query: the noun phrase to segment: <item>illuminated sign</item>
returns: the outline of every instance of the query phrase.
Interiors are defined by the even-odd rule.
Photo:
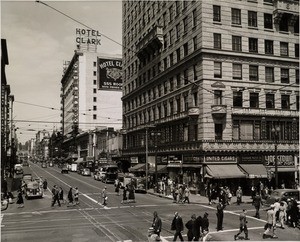
[[[122,62],[121,60],[111,59],[106,59],[98,58],[99,88],[100,89],[117,89],[121,90],[122,88]]]
[[[98,38],[102,35],[99,32],[99,31],[87,29],[82,29],[76,28],[76,43],[79,44],[96,45],[101,45],[100,39]]]

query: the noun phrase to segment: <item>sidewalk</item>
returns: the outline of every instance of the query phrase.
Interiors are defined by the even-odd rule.
[[[189,199],[190,199],[190,203],[195,204],[203,204],[208,205],[208,198],[199,194],[190,194]],[[149,189],[147,193],[153,195],[167,199],[173,200],[172,194],[167,196],[166,195],[154,192],[154,189]],[[251,196],[243,196],[242,199],[242,203],[252,203],[252,199]],[[236,203],[236,198],[234,195],[231,200],[232,203]]]

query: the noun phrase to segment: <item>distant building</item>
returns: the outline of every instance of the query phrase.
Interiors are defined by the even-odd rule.
[[[214,0],[210,1],[123,1],[123,67],[124,73],[123,96],[123,125],[127,133],[123,155],[134,162],[145,163],[145,154],[146,138],[149,142],[149,163],[157,154],[157,164],[165,166],[167,171],[164,175],[180,183],[184,183],[199,187],[206,183],[228,184],[234,189],[238,183],[248,187],[251,182],[257,183],[259,177],[270,185],[274,185],[275,160],[278,165],[279,180],[291,187],[299,173],[299,1],[282,0],[238,1]],[[255,164],[256,169],[252,170],[250,164]]]

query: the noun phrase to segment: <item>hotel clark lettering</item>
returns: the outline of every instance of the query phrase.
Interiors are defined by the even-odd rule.
[[[122,62],[118,60],[106,59],[102,59],[98,58],[99,78],[99,89],[122,89]]]

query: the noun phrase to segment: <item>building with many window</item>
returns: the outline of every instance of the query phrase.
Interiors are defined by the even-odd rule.
[[[146,162],[145,150],[148,143],[148,162],[166,166],[168,172],[164,174],[177,182],[198,186],[205,183],[218,183],[235,187],[238,183],[243,184],[245,188],[261,179],[270,185],[275,185],[274,173],[276,169],[279,181],[291,187],[299,175],[299,25],[299,1],[281,0],[234,0],[214,0],[210,1],[123,1],[123,67],[124,73],[123,96],[123,125],[126,130],[126,140],[123,154],[129,159],[142,163]]]
[[[97,53],[97,49],[88,47],[87,45],[78,45],[71,61],[64,64],[64,71],[61,82],[61,101],[62,133],[65,138],[63,148],[66,153],[78,153],[75,137],[82,132],[87,132],[103,126],[111,126],[119,129],[122,125],[122,106],[121,102],[122,90],[122,61],[120,57],[116,56],[109,56]],[[79,153],[77,157],[81,157]]]

